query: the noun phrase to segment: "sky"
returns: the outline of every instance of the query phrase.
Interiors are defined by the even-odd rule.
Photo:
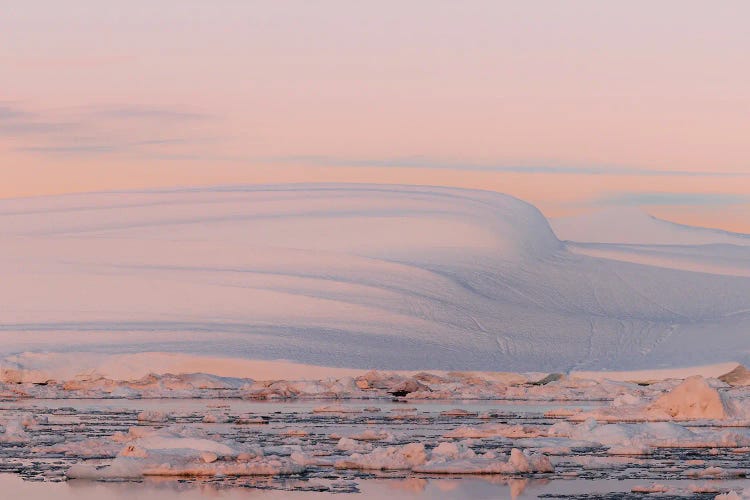
[[[620,207],[638,207],[668,220],[750,233],[750,2],[630,1],[387,1],[196,1],[0,0],[0,198],[92,191],[204,185],[331,181],[442,185],[495,190],[524,198],[552,217]]]

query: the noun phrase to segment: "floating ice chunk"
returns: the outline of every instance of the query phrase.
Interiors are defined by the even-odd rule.
[[[375,448],[372,452],[365,454],[354,453],[346,459],[339,460],[335,463],[335,467],[341,469],[362,469],[385,470],[409,470],[418,465],[424,464],[427,460],[427,453],[422,443],[412,443],[400,446]]]
[[[514,440],[514,445],[526,448],[532,448],[547,454],[560,455],[570,454],[573,448],[589,449],[594,448],[601,448],[602,444],[595,442],[586,440],[578,439],[548,437],[546,438],[527,438]]]
[[[149,456],[148,451],[144,448],[131,444],[122,449],[118,454],[118,456],[130,457],[141,458],[145,458]]]
[[[115,457],[122,447],[119,443],[112,441],[111,437],[83,439],[75,441],[70,440],[60,437],[61,442],[46,446],[39,446],[32,448],[32,452],[36,453],[53,454],[63,454],[67,456],[78,457]]]
[[[84,464],[76,464],[67,471],[66,476],[72,479],[134,479],[146,476],[220,476],[285,475],[303,473],[306,466],[278,457],[258,457],[248,462],[232,461],[214,461],[212,455],[202,455],[199,460],[179,463],[174,461],[147,460],[127,457],[119,457],[113,461],[111,465],[100,467]]]
[[[599,425],[595,420],[591,419],[577,426],[571,426],[567,423],[558,423],[550,428],[549,435],[567,436],[574,439],[582,439],[592,441],[610,447],[610,454],[637,454],[650,452],[650,448],[663,448],[674,447],[697,448],[726,447],[738,448],[750,445],[750,435],[744,430],[725,429],[720,431],[712,430],[692,431],[681,425],[671,422],[625,423]]]
[[[514,447],[507,462],[499,460],[495,457],[479,456],[467,458],[460,458],[453,460],[434,460],[414,468],[414,472],[421,472],[439,474],[506,474],[536,472],[553,472],[554,468],[548,457],[544,455],[523,452]]]
[[[616,407],[643,405],[645,401],[639,397],[632,394],[625,393],[627,394],[622,394],[614,398],[611,406]]]
[[[287,475],[303,473],[306,467],[290,460],[282,459],[278,457],[260,457],[248,462],[228,462],[198,463],[187,465],[174,465],[170,463],[164,463],[160,465],[148,467],[143,471],[143,476],[243,476],[266,475]]]
[[[159,423],[168,421],[169,416],[163,412],[152,410],[150,411],[144,411],[140,412],[137,416],[137,420],[143,422],[155,422]]]
[[[735,491],[729,491],[729,492],[717,495],[713,500],[741,500],[746,499],[750,497],[744,494],[741,494]]]
[[[701,484],[691,484],[688,489],[692,493],[700,493],[704,494],[709,493],[720,493],[722,490],[718,484],[705,483]]]
[[[331,405],[325,406],[317,407],[313,409],[313,413],[361,413],[361,409],[353,407],[342,405]]]
[[[478,412],[474,412],[458,408],[455,409],[447,410],[440,413],[441,416],[468,417],[474,417],[478,416]]]
[[[336,398],[351,397],[362,393],[352,377],[343,377],[338,379],[333,378],[321,380],[284,380],[256,381],[242,387],[242,396],[251,399],[278,399],[301,398]]]
[[[657,446],[665,446],[685,444],[696,441],[697,435],[684,427],[670,422],[662,422],[631,424],[611,424],[597,425],[596,422],[587,421],[573,429],[569,437],[592,441],[610,446],[642,446],[646,445]]]
[[[225,414],[221,414],[209,413],[204,416],[202,420],[203,423],[226,423],[230,421],[229,417]]]
[[[537,427],[522,425],[494,424],[487,424],[475,427],[462,426],[450,431],[443,436],[447,438],[478,438],[478,439],[498,436],[510,438],[516,438],[535,437],[543,435],[543,431]]]
[[[154,428],[142,426],[135,426],[129,428],[127,433],[120,432],[116,432],[110,437],[113,441],[118,443],[129,442],[134,440],[156,432]]]
[[[654,450],[651,446],[645,445],[613,445],[606,451],[610,455],[624,455],[628,456],[633,455],[646,455],[651,454]]]
[[[100,467],[81,463],[72,465],[65,474],[70,479],[84,479],[93,480],[116,479],[135,479],[143,477],[143,464],[136,460],[132,459],[115,459],[111,465]]]
[[[706,468],[702,469],[689,469],[685,472],[687,476],[700,477],[720,477],[725,475],[725,471],[722,467],[714,466]]]
[[[153,435],[136,440],[134,445],[147,450],[186,450],[202,452],[212,452],[222,456],[232,456],[238,454],[235,450],[223,443],[207,439],[184,437],[173,437],[158,435]]]
[[[440,458],[452,460],[460,459],[473,458],[476,456],[475,452],[469,447],[465,441],[461,442],[440,442],[432,451],[431,461],[434,461]]]
[[[574,431],[575,427],[571,423],[564,421],[558,422],[549,427],[547,431],[548,436],[570,436]],[[586,422],[595,422],[595,420],[591,420]]]
[[[0,434],[0,442],[9,443],[23,443],[31,440],[30,434],[26,433],[24,429],[15,425],[11,423],[6,425],[4,429],[2,434]]]
[[[718,377],[718,379],[732,386],[746,386],[750,385],[750,371],[746,367],[742,365],[738,365],[736,368],[725,374]]]
[[[539,380],[531,382],[532,385],[544,385],[564,379],[565,375],[558,373],[551,373]]]
[[[70,478],[105,479],[127,479],[161,475],[170,476],[265,475],[292,474],[302,472],[305,466],[293,460],[277,456],[264,456],[263,450],[246,447],[241,451],[225,442],[194,436],[198,431],[173,428],[155,432],[151,432],[128,443],[109,466],[99,467],[86,464],[75,464],[66,474]]]
[[[582,412],[581,408],[556,408],[546,411],[544,414],[545,417],[551,418],[568,417]]]
[[[429,453],[421,443],[412,443],[402,446],[382,448],[375,448],[372,452],[364,454],[356,453],[335,463],[335,467],[341,469],[407,470],[419,472],[442,474],[482,474],[544,472],[551,472],[555,469],[547,456],[537,453],[523,452],[515,447],[511,452],[510,458],[506,461],[499,459],[492,451],[479,456],[464,442],[442,442]]]
[[[727,386],[715,379],[705,379],[699,375],[687,378],[683,381],[671,380],[654,383],[638,395],[624,394],[615,398],[610,406],[569,416],[569,420],[581,420],[592,417],[600,420],[612,422],[631,421],[659,421],[682,420],[732,420],[736,422],[750,417],[750,401],[741,397],[733,397],[738,391],[727,390]],[[656,397],[650,404],[646,400]]]
[[[365,453],[371,451],[372,447],[369,443],[357,441],[350,438],[342,437],[338,442],[335,449],[342,451],[347,451],[361,453]]]
[[[654,483],[650,485],[637,485],[631,488],[631,492],[636,493],[666,493],[670,491],[670,489],[668,486],[661,484]]]
[[[249,415],[242,415],[234,420],[233,424],[240,425],[264,425],[269,423],[269,417]]]
[[[284,436],[295,437],[305,437],[309,435],[309,433],[307,430],[296,428],[292,428],[280,433]]]
[[[728,417],[729,413],[725,403],[718,391],[710,386],[703,377],[697,375],[688,378],[668,393],[660,397],[647,408],[651,412],[662,412],[671,418],[682,419],[724,419]]]
[[[359,434],[350,436],[351,439],[359,441],[392,441],[394,438],[393,434],[385,430],[375,431],[371,429],[368,429]]]
[[[27,431],[28,428],[36,425],[36,422],[31,415],[22,415],[6,421],[0,427],[0,442],[9,443],[23,443],[31,441],[31,436]]]

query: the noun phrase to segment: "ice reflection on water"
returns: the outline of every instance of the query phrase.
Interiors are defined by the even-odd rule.
[[[629,493],[633,487],[648,484],[638,480],[605,480],[589,481],[577,479],[539,480],[488,477],[474,478],[427,478],[411,477],[400,479],[370,479],[360,481],[356,498],[400,500],[405,499],[427,499],[466,500],[557,498],[647,498],[647,495]],[[3,493],[2,498],[33,500],[125,500],[191,500],[290,499],[312,500],[329,496],[330,492],[322,492],[293,490],[295,485],[292,481],[287,490],[262,489],[269,479],[249,479],[244,485],[240,483],[230,487],[209,481],[187,481],[171,479],[151,479],[138,483],[109,483],[74,480],[62,483],[24,481],[16,475],[0,474],[0,489]],[[749,481],[745,480],[698,482],[682,481],[665,481],[660,483],[685,491],[681,498],[713,498],[717,493],[689,494],[691,485],[712,485],[718,490],[747,488]],[[658,495],[660,499],[677,497]]]

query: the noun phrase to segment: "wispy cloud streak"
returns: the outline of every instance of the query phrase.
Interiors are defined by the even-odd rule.
[[[106,108],[81,107],[56,110],[32,111],[16,104],[0,102],[0,138],[11,140],[11,149],[20,153],[54,155],[90,155],[148,151],[147,147],[195,143],[206,139],[198,137],[157,137],[166,130],[179,134],[179,123],[207,119],[210,115],[173,109],[138,106],[125,106]]]
[[[620,193],[604,196],[596,200],[596,205],[639,206],[643,205],[656,206],[717,206],[732,205],[750,203],[750,195],[745,195],[726,193],[692,193],[684,192],[680,193],[660,192],[629,192],[625,193]]]
[[[617,175],[656,176],[690,176],[733,177],[750,176],[750,171],[742,172],[707,170],[698,171],[694,170],[654,169],[634,168],[606,165],[590,166],[554,165],[533,165],[481,164],[467,162],[447,161],[422,157],[414,157],[383,159],[342,158],[338,157],[300,155],[294,156],[268,158],[262,159],[269,162],[306,164],[322,166],[371,167],[394,168],[415,168],[499,172],[541,174]]]

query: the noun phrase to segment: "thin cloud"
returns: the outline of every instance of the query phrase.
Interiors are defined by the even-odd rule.
[[[20,136],[40,134],[46,134],[69,131],[77,127],[78,123],[71,121],[64,121],[44,118],[38,114],[9,103],[2,103],[0,106],[0,136]]]
[[[173,130],[180,122],[208,118],[209,115],[175,109],[138,106],[125,106],[106,108],[72,108],[38,111],[31,111],[12,103],[0,102],[0,137],[10,137],[16,139],[15,151],[32,154],[57,155],[90,155],[128,152],[147,155],[150,148],[164,145],[189,144],[206,139],[196,138],[164,138],[148,139],[136,136],[146,136],[163,123]],[[126,126],[116,126],[118,121],[127,122]],[[141,122],[143,126],[133,126],[134,122]]]
[[[16,148],[14,151],[32,153],[55,154],[86,153],[105,153],[114,152],[117,148],[113,146],[103,145],[82,145],[78,146],[35,146]]]
[[[15,148],[15,151],[21,152],[47,154],[94,154],[124,152],[137,149],[141,147],[191,143],[189,139],[157,139],[155,140],[147,140],[105,144],[92,143],[88,144],[64,145],[34,146]]]
[[[45,135],[53,133],[69,132],[79,127],[80,123],[70,122],[48,122],[20,120],[15,120],[10,122],[0,122],[0,135],[9,136],[22,136]]]
[[[0,103],[0,120],[12,120],[17,119],[30,118],[32,114],[17,107],[4,103]]]
[[[638,206],[646,205],[655,206],[717,206],[732,205],[750,203],[750,195],[727,194],[719,193],[678,193],[656,192],[630,192],[626,193],[620,193],[599,198],[595,203],[599,205]]]
[[[265,161],[283,163],[298,163],[322,166],[368,167],[389,168],[418,168],[448,170],[456,170],[498,172],[539,174],[584,175],[626,175],[649,176],[686,176],[733,177],[750,175],[750,172],[742,172],[674,170],[631,168],[605,165],[595,166],[539,165],[478,164],[469,162],[458,162],[437,160],[421,157],[415,157],[384,159],[364,159],[301,155],[282,157],[266,158]]]
[[[138,107],[131,106],[123,107],[103,109],[91,113],[97,117],[115,119],[137,119],[160,120],[174,121],[197,120],[208,118],[207,114],[164,108]]]

